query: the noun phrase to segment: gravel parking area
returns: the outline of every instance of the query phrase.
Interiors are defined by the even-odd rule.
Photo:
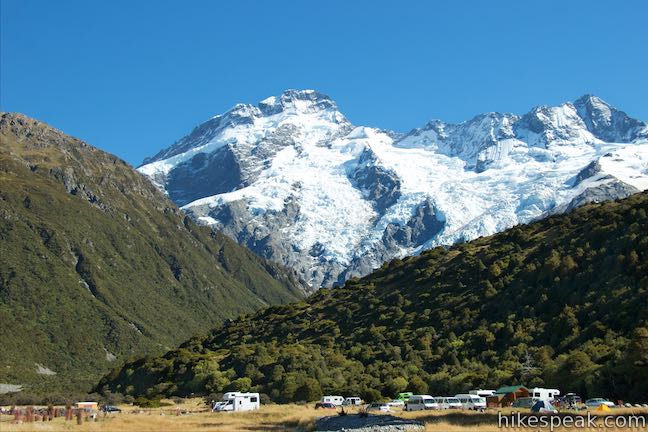
[[[348,415],[344,416],[329,416],[318,419],[315,424],[315,430],[319,432],[393,432],[424,430],[424,426],[422,422],[415,420],[401,418],[390,415],[370,415],[365,417],[358,415]]]

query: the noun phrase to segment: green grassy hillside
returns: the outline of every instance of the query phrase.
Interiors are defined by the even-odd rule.
[[[0,352],[0,383],[22,384],[37,391],[80,390],[87,388],[111,368],[131,357],[163,352],[192,336],[204,332],[230,318],[273,304],[285,303],[303,297],[300,285],[280,268],[259,258],[219,233],[197,226],[147,180],[123,161],[32,119],[16,114],[1,114],[0,121],[0,313],[2,348]]]
[[[475,388],[493,388],[507,384],[554,387],[586,396],[602,396],[645,401],[648,379],[648,192],[621,201],[583,207],[567,215],[558,216],[450,248],[437,248],[406,259],[395,259],[364,279],[349,281],[344,288],[321,290],[304,301],[265,309],[218,328],[208,338],[195,338],[163,356],[138,360],[106,376],[97,389],[151,397],[192,392],[216,392],[253,387],[277,401],[313,400],[322,394],[360,395],[368,400],[391,396],[402,390],[433,394],[453,394]]]

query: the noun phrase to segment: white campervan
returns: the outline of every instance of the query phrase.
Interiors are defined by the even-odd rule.
[[[439,409],[462,409],[463,407],[461,403],[457,398],[453,397],[448,397],[436,396],[435,399],[439,406]]]
[[[228,392],[224,394],[222,400],[217,402],[213,405],[212,410],[221,412],[226,411],[245,411],[256,410],[260,408],[260,398],[259,393]]]
[[[325,403],[331,403],[337,406],[339,406],[343,404],[345,399],[341,396],[327,395],[329,396],[323,396],[320,401],[320,402]]]
[[[345,398],[342,404],[344,406],[358,406],[362,404],[362,399],[359,397],[349,397]]]
[[[490,390],[479,389],[475,390],[470,390],[468,394],[475,395],[486,398],[487,397],[492,396],[494,395],[496,390]]]
[[[532,388],[530,392],[530,396],[536,399],[546,401],[553,401],[556,397],[560,395],[560,390],[556,389],[536,388]]]
[[[486,410],[486,401],[485,397],[480,396],[473,394],[458,394],[454,396],[461,402],[463,409],[474,410]]]
[[[434,410],[439,409],[439,405],[432,396],[428,395],[413,395],[405,402],[404,411],[429,410]]]

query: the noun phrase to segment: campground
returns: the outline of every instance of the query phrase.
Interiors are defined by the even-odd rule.
[[[15,424],[13,417],[5,414],[0,416],[0,431],[6,432],[58,431],[147,432],[167,431],[172,432],[239,432],[262,431],[315,431],[315,420],[323,416],[338,415],[332,410],[314,409],[314,404],[275,404],[263,405],[258,411],[226,413],[214,413],[209,411],[202,399],[186,399],[172,407],[145,409],[141,409],[128,405],[120,405],[121,413],[99,415],[95,421],[85,421],[79,426],[75,420],[67,421],[61,417],[48,421]],[[510,408],[490,409],[485,412],[454,410],[403,412],[397,408],[391,414],[397,417],[420,420],[424,425],[424,431],[445,432],[460,432],[469,431],[492,432],[502,430],[498,425],[498,415],[509,416],[515,412],[528,412],[528,410],[517,410]],[[648,408],[625,409],[619,408],[597,415],[628,416],[648,416]],[[605,430],[610,431],[633,430],[646,430],[629,427],[604,427],[599,420],[599,427],[579,430]],[[573,412],[561,411],[560,415],[587,415],[584,411]],[[545,430],[540,428],[533,428],[528,430]]]

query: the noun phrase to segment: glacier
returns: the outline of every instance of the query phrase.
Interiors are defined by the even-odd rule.
[[[261,255],[294,270],[312,289],[337,285],[354,276],[362,276],[391,259],[441,245],[448,245],[485,236],[593,201],[621,198],[648,188],[648,124],[632,118],[591,94],[555,107],[539,106],[524,115],[485,113],[457,125],[434,120],[405,134],[351,124],[330,97],[312,90],[289,90],[263,100],[257,105],[239,104],[199,125],[193,131],[137,168],[196,220],[220,230]]]

